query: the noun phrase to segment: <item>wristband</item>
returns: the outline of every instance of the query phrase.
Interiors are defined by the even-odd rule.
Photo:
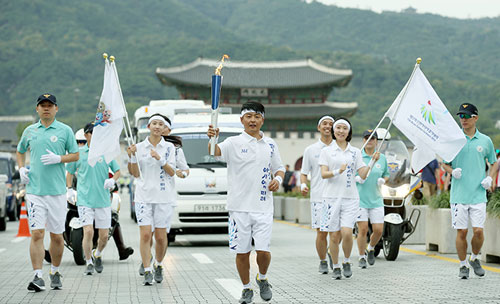
[[[157,161],[159,162],[161,167],[166,166],[164,165],[168,163],[167,162],[166,158],[159,158],[161,159]]]
[[[186,172],[185,171],[181,171],[184,178],[186,178],[188,176]]]
[[[280,185],[282,184],[283,180],[281,176],[276,176],[274,179],[278,181]]]
[[[333,176],[336,176],[340,174],[340,169],[337,169],[332,171]]]
[[[129,163],[133,163],[131,164],[137,163],[137,159],[135,155],[131,155],[133,156],[129,157]]]
[[[303,183],[301,183],[301,191],[305,191],[303,190],[307,188],[307,184]]]

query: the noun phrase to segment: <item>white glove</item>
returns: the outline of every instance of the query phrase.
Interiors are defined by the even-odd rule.
[[[56,164],[61,162],[61,156],[59,155],[54,154],[53,152],[47,149],[45,150],[49,153],[41,156],[41,160],[44,165],[49,165]]]
[[[362,179],[359,175],[355,177],[355,181],[360,184],[364,184],[365,180],[363,179]]]
[[[483,188],[487,190],[491,188],[492,182],[492,178],[489,176],[488,176],[482,180],[481,185]]]
[[[115,185],[115,180],[113,178],[109,178],[104,181],[104,188],[107,189],[113,189]]]
[[[383,178],[378,178],[377,183],[378,186],[384,185],[385,183],[385,179]]]
[[[67,195],[67,200],[70,204],[75,205],[76,203],[77,192],[72,188],[67,188],[67,192],[66,197]]]
[[[455,168],[457,169],[453,169],[452,173],[452,177],[456,179],[460,179],[462,176],[462,169],[460,168]]]
[[[27,168],[23,167],[22,166],[19,170],[20,177],[22,185],[23,184],[28,184],[30,180],[29,179],[29,170]]]
[[[305,189],[309,189],[308,188],[306,183],[302,183],[301,186],[301,191],[302,193]]]

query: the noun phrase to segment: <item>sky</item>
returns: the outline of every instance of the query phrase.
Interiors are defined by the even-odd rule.
[[[340,7],[346,7],[370,10],[380,12],[385,10],[398,12],[411,6],[417,10],[417,13],[431,13],[454,18],[466,19],[488,17],[496,17],[500,16],[500,0],[315,0],[327,4],[333,4]]]

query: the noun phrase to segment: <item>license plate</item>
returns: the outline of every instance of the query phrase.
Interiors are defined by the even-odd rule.
[[[194,207],[195,210],[193,211],[198,212],[225,212],[227,211],[226,206],[226,204],[196,204]]]

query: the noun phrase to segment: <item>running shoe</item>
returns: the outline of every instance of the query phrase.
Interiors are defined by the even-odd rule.
[[[329,262],[330,269],[334,270],[333,269],[333,263],[332,258],[329,252],[329,247],[327,250],[327,254]]]
[[[160,265],[154,267],[154,279],[157,283],[161,283],[163,279],[163,267]]]
[[[149,286],[153,285],[153,273],[150,271],[145,271],[144,275],[144,279],[143,284],[145,286]]]
[[[336,280],[340,280],[341,278],[341,268],[334,268],[333,270],[333,274],[332,278]]]
[[[469,277],[469,268],[466,266],[462,266],[461,268],[460,266],[459,273],[459,278],[462,279],[468,279]]]
[[[94,271],[94,265],[92,264],[88,264],[86,267],[85,272],[84,270],[84,275],[93,275]]]
[[[248,288],[247,289],[243,289],[241,297],[239,300],[239,303],[244,304],[249,304],[253,302],[253,290]]]
[[[371,251],[366,251],[368,264],[370,265],[374,265],[375,261],[375,254],[374,250],[369,250]]]
[[[261,280],[259,278],[257,274],[256,280],[258,287],[259,285],[260,291],[260,296],[264,301],[268,301],[271,300],[272,296],[271,285],[268,281],[267,279]]]
[[[480,263],[479,259],[476,258],[475,260],[470,260],[469,258],[469,265],[472,266],[473,269],[475,274],[476,275],[481,277],[485,275],[485,272]]]
[[[366,269],[367,267],[367,260],[363,257],[364,258],[360,258],[359,261],[359,267],[362,269]]]
[[[350,278],[352,275],[351,264],[349,263],[344,263],[342,264],[344,276],[346,278]]]
[[[95,255],[96,251],[95,248],[92,252],[92,260],[93,260],[95,265],[95,269],[97,273],[101,273],[103,270],[102,260],[102,256],[97,256]]]
[[[145,272],[144,265],[142,262],[139,269],[139,275],[142,276],[143,276]],[[151,265],[153,264],[153,257],[151,256],[150,266]]]
[[[28,288],[27,286],[28,291],[33,292],[39,292],[45,290],[45,285],[44,280],[36,275],[35,275],[33,280],[29,283]]]
[[[62,275],[57,271],[55,274],[49,274],[49,276],[51,283],[50,285],[51,289],[55,290],[62,289],[62,284],[61,279]]]
[[[329,269],[328,262],[326,261],[320,261],[319,268],[319,273],[324,274],[328,274],[328,267]]]

